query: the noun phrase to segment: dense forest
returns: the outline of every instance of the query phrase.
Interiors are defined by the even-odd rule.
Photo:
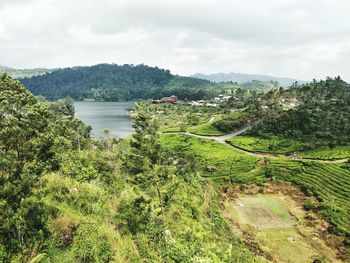
[[[213,97],[219,93],[219,89],[213,84],[208,81],[192,78],[175,76],[170,73],[170,71],[144,65],[130,65],[101,64],[89,67],[77,67],[61,69],[55,71],[44,75],[19,79],[34,95],[41,95],[50,100],[55,100],[67,97],[71,97],[75,100],[93,99],[99,101],[123,101],[137,99],[159,98],[166,96],[175,95],[184,100],[192,100],[205,99]]]

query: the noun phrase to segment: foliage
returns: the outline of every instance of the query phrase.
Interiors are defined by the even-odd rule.
[[[20,79],[20,80],[34,95],[41,95],[50,100],[55,100],[64,98],[68,96],[76,100],[93,99],[97,101],[123,101],[137,99],[141,98],[145,99],[150,98],[160,98],[164,96],[176,95],[182,99],[202,99],[216,96],[215,95],[219,93],[209,81],[183,77],[174,76],[170,74],[169,70],[164,70],[157,67],[151,67],[143,65],[130,65],[101,64],[89,67],[79,67],[59,69],[44,75]]]
[[[73,139],[77,134],[82,138],[79,147],[85,147],[89,133],[83,134],[84,125],[72,116],[68,116],[61,112],[54,110],[61,107],[55,107],[35,97],[18,82],[13,80],[8,75],[4,74],[0,76],[0,197],[1,215],[0,240],[1,248],[7,252],[1,253],[7,256],[5,261],[10,260],[12,255],[25,251],[29,252],[37,246],[41,246],[50,233],[46,223],[50,215],[54,210],[49,211],[42,201],[35,195],[36,184],[44,173],[56,169],[60,166],[61,154],[64,150],[77,148]],[[81,133],[75,131],[80,126]],[[69,100],[64,106],[69,106]],[[23,252],[24,260],[27,255]]]
[[[201,172],[206,177],[216,179],[223,178],[240,181],[241,179],[238,180],[239,175],[245,174],[245,182],[248,182],[251,178],[248,173],[254,169],[259,158],[237,151],[217,142],[210,140],[197,138],[192,136],[177,134],[163,134],[160,138],[163,146],[171,149],[176,154],[185,153],[194,157],[197,162],[196,170]],[[257,177],[252,177],[256,180],[260,179]]]
[[[265,173],[276,179],[290,181],[296,184],[303,186],[314,194],[320,203],[316,209],[335,227],[337,232],[349,235],[350,231],[349,227],[350,225],[350,202],[349,204],[350,190],[349,180],[350,172],[349,167],[343,164],[331,164],[308,161],[293,161],[280,159],[271,161],[264,169]]]
[[[329,78],[324,81],[310,83],[302,86],[295,86],[288,90],[281,90],[269,93],[262,97],[260,101],[266,105],[275,104],[267,107],[273,108],[273,112],[249,132],[250,135],[256,135],[271,134],[286,138],[312,142],[331,146],[348,144],[350,141],[350,127],[349,123],[350,115],[350,85],[338,78],[332,79]]]
[[[234,146],[245,150],[253,152],[270,153],[281,154],[285,154],[302,151],[302,150],[309,149],[311,146],[305,143],[293,140],[283,139],[279,138],[275,136],[254,137],[248,136],[237,136],[239,137],[234,137],[228,140],[229,143]]]
[[[218,120],[213,122],[213,127],[221,131],[226,133],[241,129],[246,127],[255,120],[255,116],[246,112],[233,112],[235,113],[228,114]]]

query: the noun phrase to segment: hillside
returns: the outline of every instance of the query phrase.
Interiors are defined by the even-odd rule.
[[[265,109],[269,109],[267,115],[262,122],[249,132],[252,134],[271,134],[284,137],[312,142],[317,144],[342,145],[350,145],[350,127],[349,123],[350,115],[350,85],[343,81],[339,77],[334,79],[329,78],[324,81],[314,82],[300,86],[295,86],[287,90],[277,90],[271,91],[259,98],[258,104]]]
[[[135,132],[130,140],[115,140],[107,134],[103,141],[93,141],[90,137],[90,129],[74,116],[74,108],[71,100],[62,100],[52,103],[48,103],[40,98],[35,97],[18,82],[5,75],[0,75],[0,178],[0,262],[131,262],[230,262],[232,257],[238,262],[268,262],[265,258],[255,253],[233,233],[220,211],[217,190],[197,175],[191,155],[175,155],[162,147],[158,140],[157,123],[143,107],[136,106],[133,122]]]
[[[34,95],[41,95],[50,100],[55,100],[69,96],[76,100],[93,99],[99,101],[123,101],[137,99],[159,98],[165,96],[176,95],[182,99],[203,99],[215,96],[218,92],[214,85],[208,81],[193,78],[174,76],[167,70],[151,67],[144,65],[126,65],[101,64],[89,67],[77,67],[61,69],[45,75],[28,78],[19,79]]]
[[[308,105],[307,115],[314,108],[322,112],[321,118],[331,113],[338,120],[345,113],[349,104],[349,85],[339,78],[293,87],[289,90],[275,89],[264,95],[256,94],[249,97],[244,108],[238,110],[225,101],[220,107],[193,107],[189,104],[152,104],[146,101],[136,103],[132,116],[134,132],[130,138],[112,139],[107,129],[103,141],[95,141],[90,138],[91,129],[76,118],[72,100],[68,99],[50,103],[34,96],[19,83],[5,74],[0,76],[0,143],[0,261],[5,262],[233,262],[295,262],[347,262],[350,258],[349,242],[350,232],[349,226],[350,202],[349,166],[350,146],[337,146],[331,150],[320,147],[310,150],[302,138],[310,138],[298,131],[299,138],[283,132],[297,129],[293,120],[301,121],[304,115],[288,119],[289,127],[284,123],[280,129],[272,129],[268,122],[275,124],[279,117]],[[331,123],[335,131],[334,136],[341,136],[339,129],[346,127],[342,120]],[[299,104],[292,109],[284,109],[288,99]],[[244,135],[250,124],[252,129],[250,136]],[[341,159],[332,159],[335,153],[343,154]],[[321,109],[316,100],[328,106]],[[262,122],[251,122],[262,117]],[[297,150],[299,155],[289,155]],[[350,134],[345,128],[344,136]],[[261,128],[263,133],[255,135]]]
[[[1,72],[9,74],[10,76],[17,79],[20,78],[27,78],[35,76],[43,75],[47,73],[50,73],[56,70],[56,69],[37,68],[31,69],[16,69],[8,67],[2,66],[0,66],[0,74]]]
[[[198,73],[190,76],[192,77],[209,80],[210,81],[218,83],[219,82],[235,82],[239,83],[239,84],[256,80],[263,81],[276,81],[281,85],[285,87],[289,86],[296,82],[301,83],[305,83],[305,81],[289,78],[281,77],[277,77],[265,75],[246,74],[236,73],[225,73],[205,74]]]

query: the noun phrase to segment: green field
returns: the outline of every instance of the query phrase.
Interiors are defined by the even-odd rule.
[[[299,155],[305,158],[314,159],[321,159],[325,160],[340,159],[349,158],[350,156],[350,146],[337,146],[333,148],[325,147],[321,147],[317,149],[303,152],[300,152]]]
[[[310,144],[294,140],[278,138],[279,137],[261,137],[241,136],[237,136],[239,137],[234,137],[227,141],[227,142],[235,147],[248,151],[253,152],[267,153],[278,154],[287,154],[296,153],[301,157],[309,159],[313,159],[328,160],[350,158],[350,146],[338,146],[331,148],[324,146],[314,149],[310,150]]]
[[[203,123],[199,125],[190,127],[186,130],[188,131],[195,134],[201,135],[214,136],[218,136],[223,135],[226,133],[224,132],[219,130],[212,125],[212,123],[216,121],[219,117],[217,117],[212,121]]]
[[[199,169],[204,176],[214,179],[230,179],[241,182],[258,181],[263,180],[263,176],[256,174],[255,168],[256,164],[259,160],[259,158],[237,151],[212,140],[202,139],[192,136],[180,134],[164,134],[159,137],[162,145],[178,153],[185,153],[194,156],[199,162]],[[211,167],[213,171],[209,173],[208,168]]]
[[[276,137],[271,137],[267,138],[263,137],[237,136],[239,137],[234,137],[227,142],[232,145],[239,148],[252,152],[270,153],[279,154],[286,154],[303,150],[308,146],[306,144],[298,141],[292,140],[283,139]]]

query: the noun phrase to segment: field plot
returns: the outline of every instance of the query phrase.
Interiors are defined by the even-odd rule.
[[[176,153],[178,153],[190,155],[197,159],[200,166],[198,170],[201,170],[203,176],[210,177],[211,179],[222,180],[230,179],[239,181],[240,182],[258,181],[265,180],[264,175],[256,173],[255,168],[259,159],[259,158],[240,152],[225,145],[212,140],[199,138],[192,136],[181,134],[162,134],[160,137],[161,144]]]
[[[246,151],[255,152],[278,154],[283,154],[287,155],[292,153],[296,153],[301,157],[310,159],[331,160],[339,159],[350,158],[350,146],[338,146],[331,148],[325,146],[310,150],[311,146],[306,143],[294,140],[286,139],[279,138],[275,136],[267,137],[238,136],[237,136],[228,140],[227,142],[235,147],[246,150]]]
[[[187,130],[192,133],[200,135],[215,136],[225,135],[225,132],[219,130],[212,125],[213,121],[215,121],[216,120],[212,120],[212,121],[188,128]]]
[[[323,262],[338,262],[335,257],[335,253],[321,240],[316,240],[309,236],[302,235],[299,228],[303,227],[299,221],[300,219],[291,215],[291,208],[295,213],[296,209],[302,211],[302,208],[297,205],[292,199],[286,199],[280,195],[268,194],[259,194],[255,195],[239,195],[235,200],[229,199],[224,202],[224,214],[226,219],[230,222],[235,222],[243,232],[248,233],[250,242],[253,238],[255,243],[276,262],[306,263],[311,262],[317,259],[323,259]],[[303,212],[298,212],[298,214],[303,214]]]
[[[294,226],[296,222],[290,215],[281,200],[270,196],[263,196],[259,197],[255,196],[243,196],[238,198],[236,207],[238,211],[240,217],[244,222],[260,229],[279,228],[289,228]]]
[[[236,147],[252,152],[270,153],[279,154],[286,154],[294,152],[303,150],[308,146],[303,143],[298,141],[292,140],[283,139],[276,137],[260,137],[242,136],[238,136],[228,140],[228,143]]]

